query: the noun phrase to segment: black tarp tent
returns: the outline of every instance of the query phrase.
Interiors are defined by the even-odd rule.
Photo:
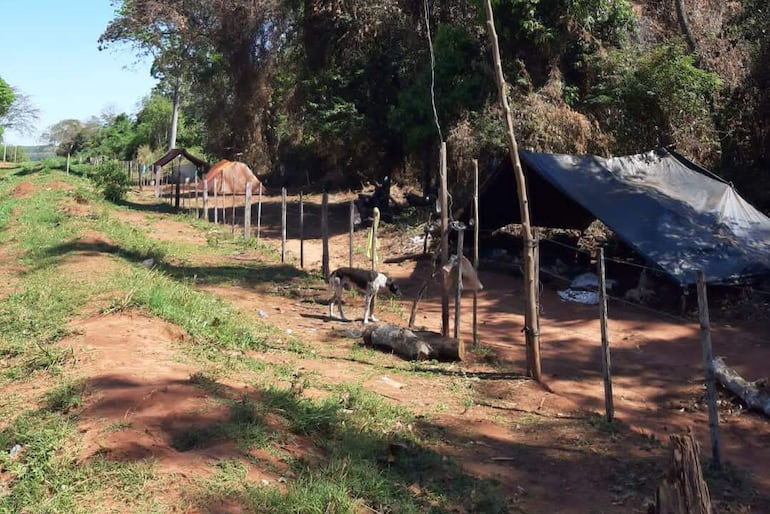
[[[741,198],[731,186],[673,151],[660,149],[637,155],[611,158],[540,153],[520,151],[521,159],[531,178],[535,174],[608,226],[622,241],[653,262],[680,284],[693,284],[696,280],[696,271],[702,269],[709,283],[740,283],[761,275],[770,274],[770,219]],[[513,197],[506,208],[519,209]]]

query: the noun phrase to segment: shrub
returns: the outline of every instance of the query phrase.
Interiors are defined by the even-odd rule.
[[[110,201],[116,202],[124,199],[131,185],[130,179],[123,165],[117,161],[106,161],[94,174],[92,178],[96,186],[106,199]]]

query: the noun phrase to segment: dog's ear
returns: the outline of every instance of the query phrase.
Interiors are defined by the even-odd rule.
[[[401,291],[399,287],[395,282],[393,279],[388,278],[387,282],[386,280],[386,285],[391,292],[395,295],[399,296],[401,295]]]

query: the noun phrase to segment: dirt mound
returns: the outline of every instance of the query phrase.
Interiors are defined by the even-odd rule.
[[[15,198],[23,198],[32,195],[36,190],[34,185],[31,182],[25,181],[20,183],[14,188],[12,193]]]

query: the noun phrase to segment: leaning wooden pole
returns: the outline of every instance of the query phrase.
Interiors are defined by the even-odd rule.
[[[497,36],[494,23],[493,13],[490,0],[485,0],[485,6],[488,31],[493,52],[494,66],[501,104],[505,117],[510,157],[512,161],[517,186],[521,220],[525,251],[524,282],[526,303],[525,310],[525,332],[527,363],[527,374],[541,382],[540,341],[539,324],[536,298],[537,286],[534,279],[535,275],[534,250],[531,227],[529,205],[527,195],[525,178],[518,153],[518,145],[515,137],[511,112],[507,97],[505,80],[503,73]]]
[[[449,238],[448,215],[447,169],[446,143],[442,141],[440,153],[440,206],[441,214],[441,267],[446,266],[449,258]],[[442,307],[441,332],[443,337],[448,337],[449,331],[449,291],[444,287],[442,287]]]
[[[465,356],[465,346],[464,342],[460,337],[461,308],[462,288],[462,263],[464,240],[464,227],[459,227],[457,234],[457,251],[456,256],[457,260],[456,279],[455,301],[454,310],[454,338],[459,340],[459,352],[460,360],[463,360]]]
[[[355,203],[351,199],[349,207],[349,267],[353,268],[353,255],[354,251],[353,249],[355,222]]]
[[[244,211],[244,239],[248,242],[251,236],[251,210],[252,200],[252,182],[248,181],[246,184],[245,200]]]
[[[281,263],[285,263],[286,242],[286,238],[287,230],[286,226],[287,222],[286,195],[286,189],[284,186],[281,191]]]
[[[299,221],[300,243],[300,268],[304,270],[304,197],[302,191],[300,191],[299,196]]]
[[[698,270],[697,275],[697,290],[702,346],[703,361],[705,370],[706,394],[708,409],[712,451],[713,467],[718,470],[721,466],[718,415],[716,401],[716,390],[715,373],[711,339],[707,292],[704,273]]]

